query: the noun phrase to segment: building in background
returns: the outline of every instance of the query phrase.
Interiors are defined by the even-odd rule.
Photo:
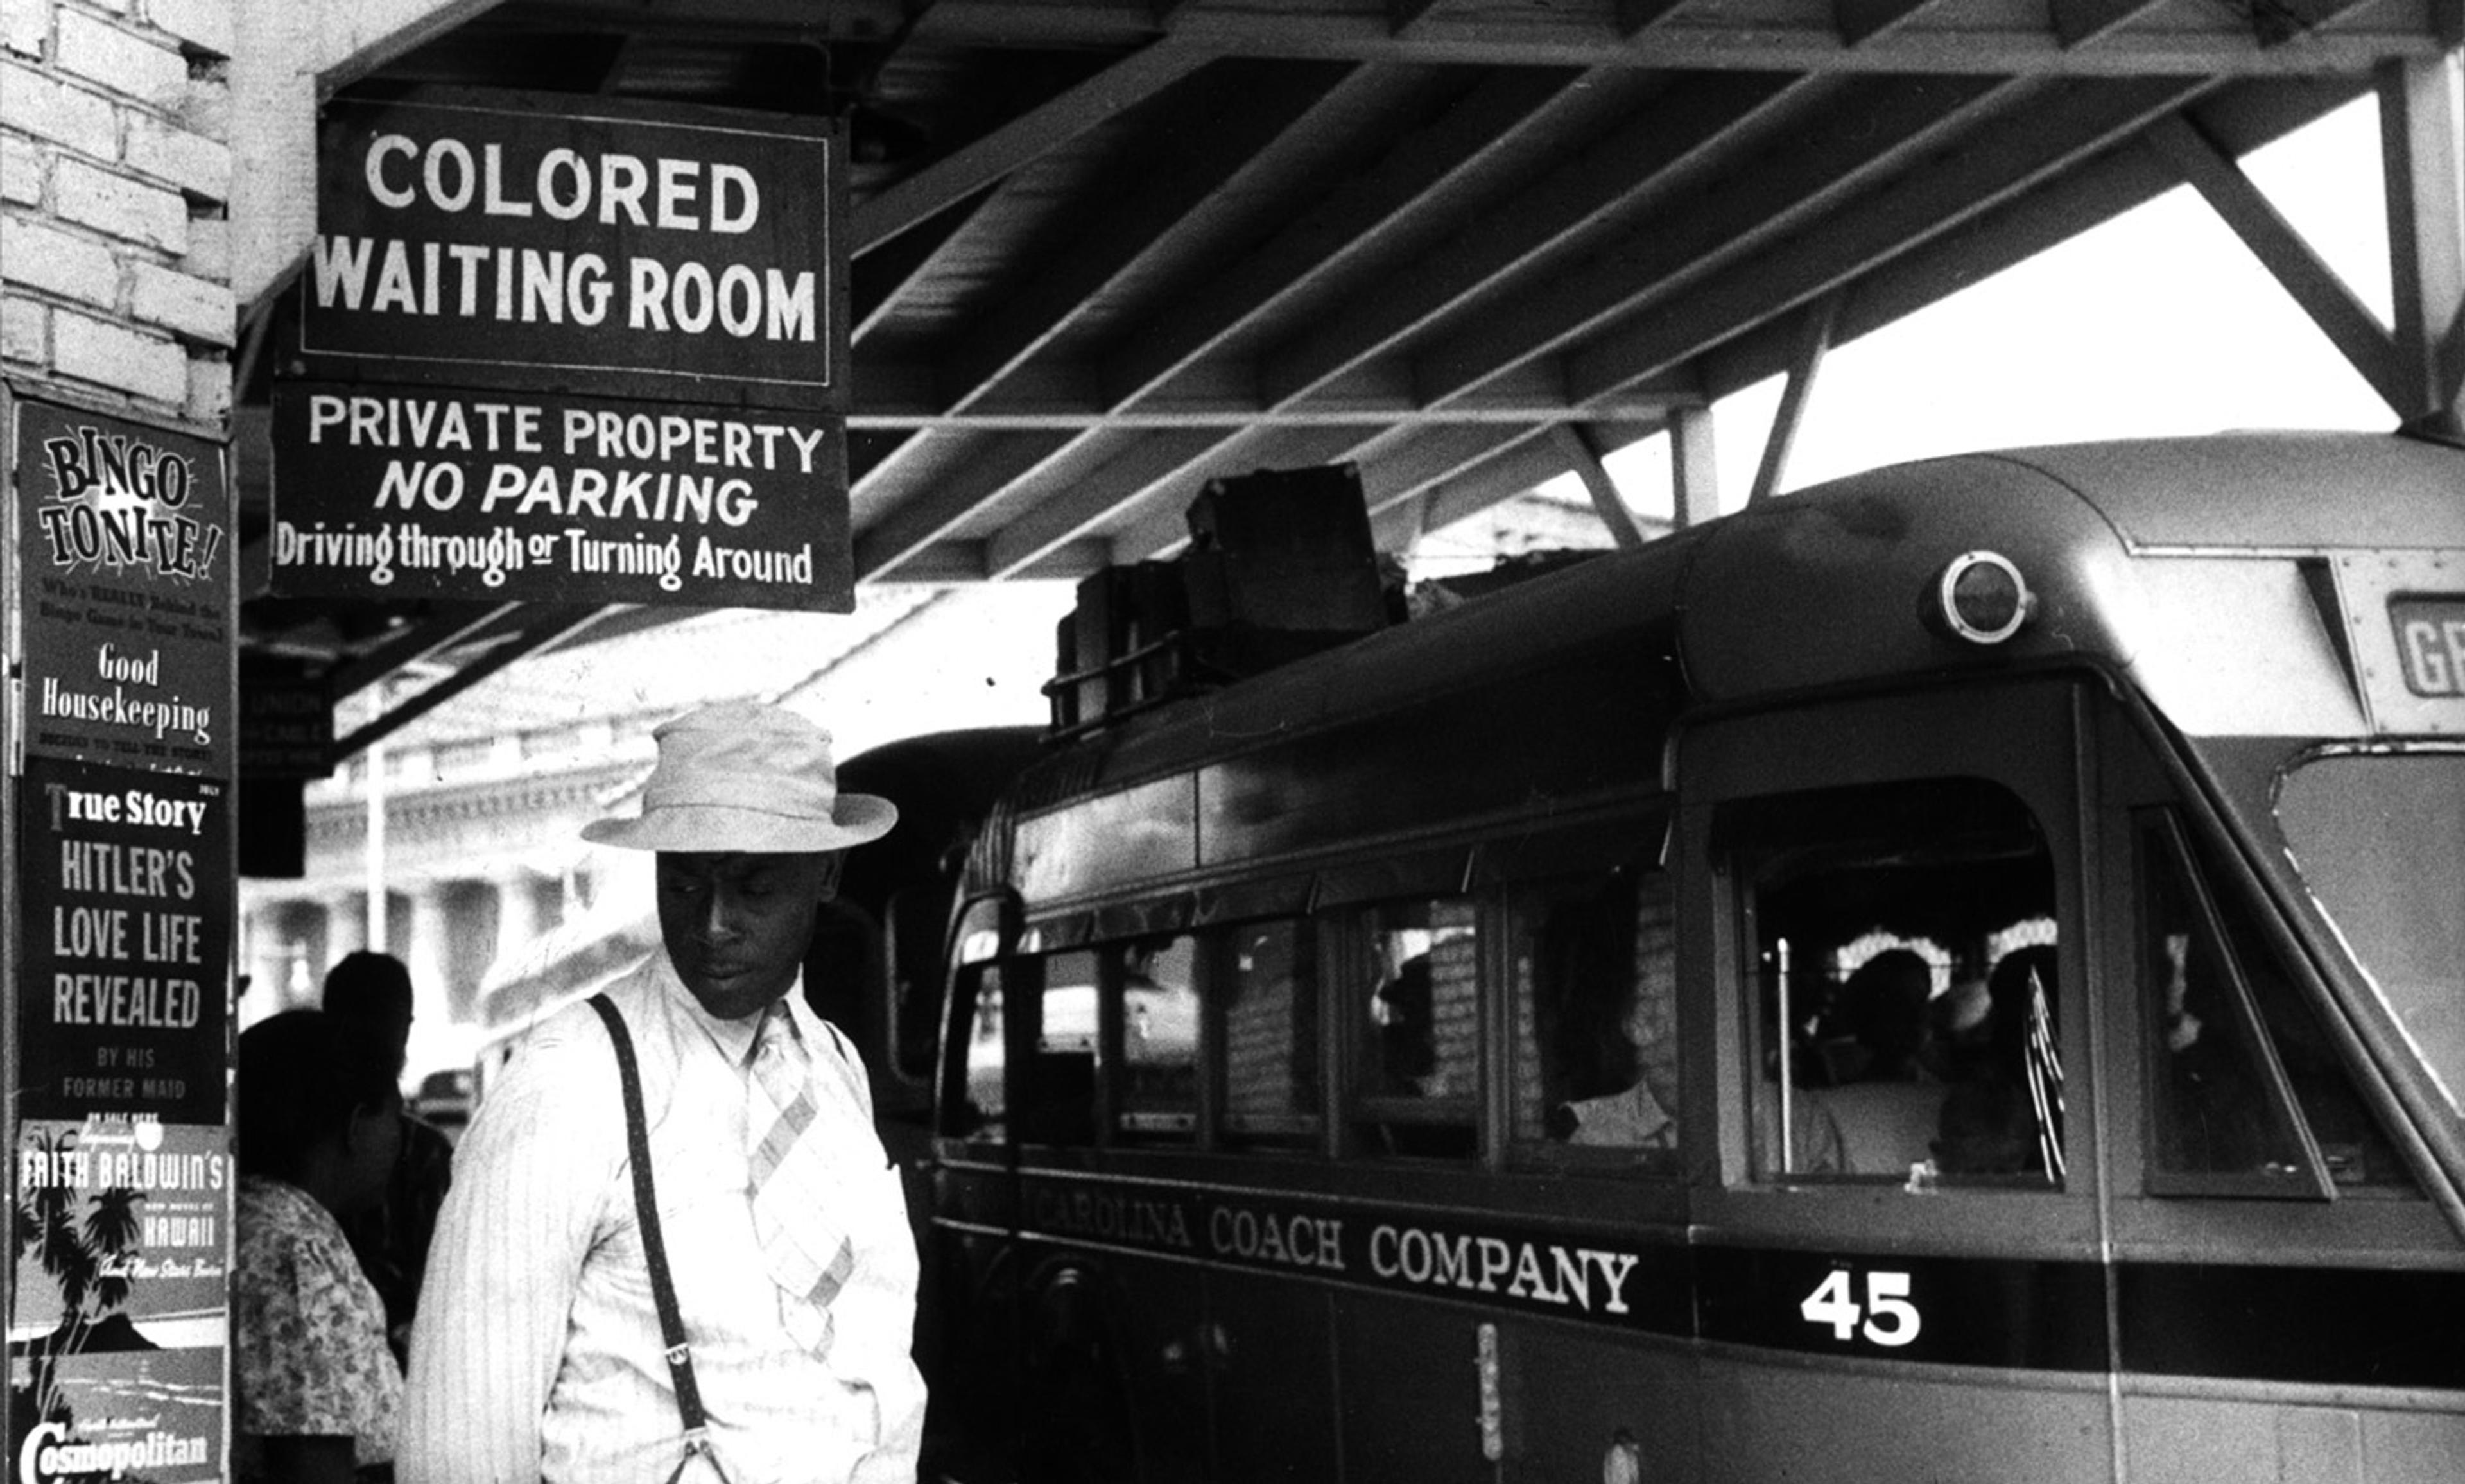
[[[626,961],[650,944],[648,879],[619,855],[581,842],[580,825],[621,805],[654,762],[653,728],[674,715],[708,701],[759,697],[807,710],[833,730],[840,758],[920,730],[1040,720],[1055,622],[1071,598],[1067,585],[1015,584],[947,589],[890,586],[864,588],[853,615],[726,609],[536,658],[456,698],[308,788],[306,871],[299,879],[245,879],[241,891],[242,1024],[318,1000],[325,968],[352,948],[381,945],[410,965],[419,999],[411,1052],[411,1075],[464,1065],[482,1039],[538,1008],[541,963],[597,952]],[[382,882],[383,909],[370,912],[370,880]]]

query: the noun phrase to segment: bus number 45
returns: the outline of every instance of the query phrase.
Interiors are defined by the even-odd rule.
[[[1874,1271],[1865,1274],[1866,1299],[1862,1309],[1853,1294],[1853,1274],[1845,1268],[1832,1271],[1799,1305],[1801,1316],[1810,1323],[1829,1325],[1835,1340],[1846,1341],[1861,1332],[1865,1340],[1889,1348],[1908,1344],[1918,1337],[1921,1320],[1918,1310],[1908,1299],[1912,1280],[1907,1273]]]

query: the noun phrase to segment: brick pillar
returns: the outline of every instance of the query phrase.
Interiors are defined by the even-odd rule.
[[[226,206],[233,187],[225,74],[233,32],[227,0],[0,0],[0,365],[78,394],[125,403],[132,411],[173,417],[212,437],[224,433],[231,401],[231,353],[235,332]]]

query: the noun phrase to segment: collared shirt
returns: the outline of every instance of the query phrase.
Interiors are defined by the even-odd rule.
[[[589,1008],[574,1005],[537,1030],[485,1097],[455,1155],[454,1183],[440,1217],[414,1334],[401,1473],[408,1484],[575,1484],[664,1479],[681,1455],[681,1429],[635,1215],[618,1071],[608,1036]],[[837,1216],[855,1244],[855,1268],[830,1306],[832,1336],[822,1355],[800,1350],[782,1320],[783,1295],[766,1274],[748,1196],[746,1083],[756,1016],[730,1023],[706,1014],[657,951],[609,993],[624,1016],[640,1064],[659,1220],[717,1458],[733,1484],[914,1479],[922,1428],[923,1385],[911,1359],[917,1260],[899,1181],[872,1129],[862,1070],[791,989],[786,1003],[810,1059],[821,1116],[806,1136],[833,1138],[868,1178],[853,1182]]]
[[[383,1307],[332,1215],[309,1194],[280,1180],[245,1174],[235,1196],[236,1244],[233,1278],[235,1467],[241,1478],[262,1475],[257,1452],[265,1437],[350,1436],[360,1466],[392,1458],[403,1380],[387,1344]]]

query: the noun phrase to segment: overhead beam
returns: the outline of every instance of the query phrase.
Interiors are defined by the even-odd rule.
[[[1175,36],[1148,43],[1104,70],[855,207],[849,235],[850,253],[860,255],[1157,92],[1212,59],[1216,53]]]
[[[1038,271],[1006,287],[991,314],[935,358],[944,379],[949,410],[958,410],[990,392],[1001,379],[1049,344],[1142,263],[1149,260],[1180,234],[1194,231],[1193,216],[1209,200],[1256,179],[1259,163],[1280,136],[1308,130],[1323,112],[1340,112],[1345,87],[1361,87],[1366,69],[1306,65],[1242,74],[1239,85],[1209,89],[1214,108],[1201,116],[1177,118],[1176,143],[1167,153],[1138,151],[1122,163],[1120,179],[1087,192],[1106,207],[1075,224],[1077,231],[1038,257]]]
[[[395,635],[356,657],[336,667],[324,679],[329,701],[338,701],[408,667],[443,655],[504,626],[507,621],[522,610],[522,604],[508,603],[456,606]]]
[[[919,553],[901,571],[897,581],[937,584],[982,584],[995,579],[987,566],[985,543],[973,541],[940,543]],[[1059,545],[1033,564],[1001,575],[1004,581],[1076,580],[1124,558],[1117,554],[1114,544],[1102,540],[1087,540]]]
[[[903,565],[926,548],[944,540],[969,517],[1047,464],[1067,439],[1050,432],[1018,432],[967,441],[963,459],[893,505],[886,516],[870,523],[854,542],[854,572],[858,580],[878,579],[896,571],[905,578]],[[873,486],[910,483],[886,466],[877,466],[857,492],[871,498]],[[921,460],[930,456],[921,452],[915,457]]]
[[[533,622],[517,635],[456,668],[453,674],[399,701],[358,729],[334,743],[328,755],[329,764],[354,756],[525,657],[543,653],[592,626],[612,609],[583,607],[557,607],[533,609]]]
[[[1862,47],[1877,37],[1899,29],[1939,5],[1942,0],[1833,0],[1834,24],[1843,43],[1851,47]]]
[[[1670,454],[1673,486],[1673,521],[1680,528],[1698,525],[1721,514],[1719,493],[1715,413],[1709,406],[1674,411],[1669,422]]]
[[[1315,437],[1305,443],[1263,437],[1252,439],[1241,452],[1248,468],[1281,468],[1346,462],[1355,466],[1366,504],[1374,519],[1400,504],[1407,503],[1420,491],[1474,465],[1496,449],[1501,436],[1497,429],[1444,428],[1404,429],[1353,428],[1347,435]],[[1163,555],[1187,540],[1186,506],[1150,498],[1146,511],[1116,539],[1125,558]]]
[[[2213,85],[2206,78],[2135,80],[2076,86],[2013,119],[1977,144],[1896,182],[1850,211],[1833,214],[1820,233],[1805,234],[1690,288],[1688,293],[1598,339],[1567,359],[1570,396],[1604,395],[1628,380],[1686,361],[1760,321],[1780,315],[1860,276],[1924,241],[2021,195],[2036,184],[2132,135]]]
[[[1374,166],[1325,188],[1322,203],[1229,268],[1196,275],[1187,291],[1168,295],[1166,317],[1139,324],[1086,390],[1090,439],[1121,428],[1216,426],[1229,436],[1254,429],[1331,427],[1352,422],[1427,422],[1408,365],[1398,359],[1363,365],[1300,400],[1273,405],[1260,395],[1255,364],[1217,358],[1220,349],[1255,318],[1306,292],[1327,296],[1348,272],[1356,280],[1439,212],[1455,213],[1518,181],[1570,138],[1588,138],[1632,106],[1648,78],[1494,71],[1427,125],[1380,142]],[[1545,370],[1450,422],[1554,420],[1582,410],[1617,417],[1654,410],[1658,392],[1612,407],[1580,410],[1565,405],[1553,372]],[[967,412],[1007,417],[1046,385],[1065,382],[1071,370],[1047,359],[1017,372]],[[1382,119],[1409,105],[1410,92],[1396,89],[1397,69],[1380,69],[1376,88],[1355,89],[1360,106],[1387,98]],[[1692,386],[1671,385],[1665,393],[1681,400],[1693,395]]]
[[[1425,494],[1424,530],[1438,530],[1538,486],[1566,472],[1558,449],[1537,429],[1532,436],[1499,447],[1487,458],[1431,487]]]
[[[1560,454],[1580,478],[1593,505],[1616,545],[1622,548],[1639,548],[1646,540],[1596,451],[1579,427],[1560,423],[1550,431]]]
[[[938,213],[916,229],[901,233],[875,250],[851,261],[850,273],[852,311],[851,343],[859,346],[895,312],[910,286],[927,280],[937,266],[956,251],[967,228],[999,190],[993,185]]]
[[[1015,0],[934,0],[912,27],[916,40],[966,46],[1111,51],[1167,37],[1227,55],[1505,66],[1617,66],[1642,70],[1809,71],[2016,76],[2353,76],[2390,55],[2435,56],[2454,40],[2449,0],[2417,9],[2367,3],[2305,34],[2299,47],[2256,47],[2246,10],[2223,4],[2164,7],[2164,26],[2129,30],[2103,45],[2074,51],[2022,7],[1924,15],[1853,47],[1827,12],[1670,0],[1613,0],[1610,7],[1543,0],[1484,0],[1438,7],[1399,34],[1384,7],[1234,6],[1199,0],[1089,0],[1021,5]],[[902,27],[914,8],[901,0],[834,1],[797,17],[797,33],[815,41],[873,44]],[[708,35],[731,29],[709,15],[647,11],[628,18],[628,25]],[[545,24],[562,15],[605,21],[605,0],[534,0],[524,11]]]
[[[2149,149],[2116,150],[2073,168],[1874,268],[1857,278],[1857,293],[1843,306],[1832,343],[1841,346],[2176,188],[2181,178]],[[2368,87],[2366,82],[2338,86],[2247,82],[2201,99],[2192,110],[2203,134],[2232,154],[2243,154],[2324,116]],[[1796,354],[1797,328],[1784,317],[1739,335],[1685,362],[1708,403],[1788,370]]]
[[[1152,433],[1126,445],[1086,477],[1074,482],[1066,491],[1054,491],[987,543],[987,570],[994,578],[1010,575],[1068,542],[1087,537],[1101,522],[1127,509],[1146,495],[1180,478],[1197,484],[1196,468],[1211,454],[1234,442],[1201,431]]]
[[[1684,11],[1689,0],[1614,0],[1613,12],[1616,33],[1623,40],[1631,41]]]
[[[2402,415],[2413,415],[2427,409],[2417,403],[2420,388],[2409,388],[2397,340],[2325,260],[2320,256],[2232,160],[2178,113],[2155,122],[2143,136],[2149,146],[2205,199],[2361,375]]]
[[[1750,506],[1777,495],[1785,477],[1788,459],[1798,435],[1824,360],[1831,347],[1844,292],[1836,290],[1812,304],[1803,315],[1797,355],[1790,368],[1766,440],[1758,472],[1746,499]]]
[[[2126,33],[2100,47],[2067,51],[2047,25],[1955,24],[1952,17],[1920,16],[1855,46],[1843,40],[1831,17],[1791,22],[1762,9],[1721,24],[1707,24],[1701,10],[1684,10],[1689,25],[1667,24],[1654,0],[1635,0],[1607,28],[1593,8],[1559,5],[1489,5],[1428,16],[1409,33],[1397,35],[1376,15],[1355,10],[1299,14],[1281,9],[1193,6],[1176,17],[1173,36],[1235,55],[1531,66],[1620,64],[1650,69],[2020,76],[2276,76],[2350,74],[2396,52],[2428,57],[2441,49],[2434,31],[2394,16],[2365,28],[2350,23],[2311,31],[2300,47],[2254,48],[2249,24],[2222,5],[2210,13],[2168,7],[2166,29]],[[935,16],[952,40],[969,23],[968,11],[1016,17],[994,0],[974,8],[942,0]]]
[[[1477,430],[1435,430],[1406,436],[1382,439],[1373,451],[1366,447],[1359,460],[1364,498],[1373,515],[1410,501],[1491,456],[1503,442],[1520,441],[1544,430],[1534,426],[1503,438],[1496,432]]]
[[[1400,360],[1377,364],[1299,402],[1271,404],[1255,393],[1254,362],[1236,361],[1210,365],[1205,386],[1184,383],[1172,392],[1116,409],[1095,390],[1093,364],[1042,359],[1009,378],[998,393],[956,410],[942,410],[931,391],[932,370],[922,364],[868,362],[848,421],[858,429],[1058,429],[1297,426],[1393,421],[1405,423],[1528,422],[1585,417],[1632,418],[1703,400],[1692,375],[1677,370],[1640,380],[1611,399],[1580,404],[1568,399],[1552,361],[1533,363],[1527,375],[1501,378],[1437,408],[1410,392],[1410,367]]]
[[[2066,49],[2081,49],[2118,33],[2150,12],[2165,7],[2169,0],[2052,0],[2051,14],[2057,41]]]
[[[1235,331],[1311,287],[1383,257],[1401,228],[1444,206],[1452,193],[1482,178],[1485,166],[1513,152],[1530,132],[1544,128],[1588,96],[1609,87],[1609,79],[1555,70],[1498,69],[1435,120],[1394,140],[1370,169],[1352,177],[1254,251],[1193,285],[1159,322],[1126,338],[1106,356],[1100,386],[1117,404],[1132,403],[1222,345]]]
[[[1461,303],[1549,256],[1602,234],[1598,224],[1666,175],[1805,86],[1803,79],[1759,77],[1685,79],[1593,147],[1549,172],[1405,269],[1298,341],[1275,349],[1261,368],[1263,394],[1277,404],[1300,398],[1350,369],[1389,349]]]
[[[2393,62],[2382,67],[2378,80],[2393,294],[2397,394],[2388,398],[2402,419],[2460,431],[2459,385],[2465,385],[2465,185],[2460,185],[2456,57],[2435,61]]]
[[[1453,325],[1418,358],[1425,391],[1441,403],[1524,361],[1574,343],[1650,305],[1661,310],[1692,304],[1700,277],[1741,260],[1759,248],[1825,222],[1815,240],[1829,236],[1831,220],[1849,203],[1899,177],[1921,160],[1956,130],[2037,85],[1978,78],[1929,78],[1856,84],[1858,127],[1774,143],[1761,157],[1659,213],[1659,220],[1577,272],[1550,276]]]

